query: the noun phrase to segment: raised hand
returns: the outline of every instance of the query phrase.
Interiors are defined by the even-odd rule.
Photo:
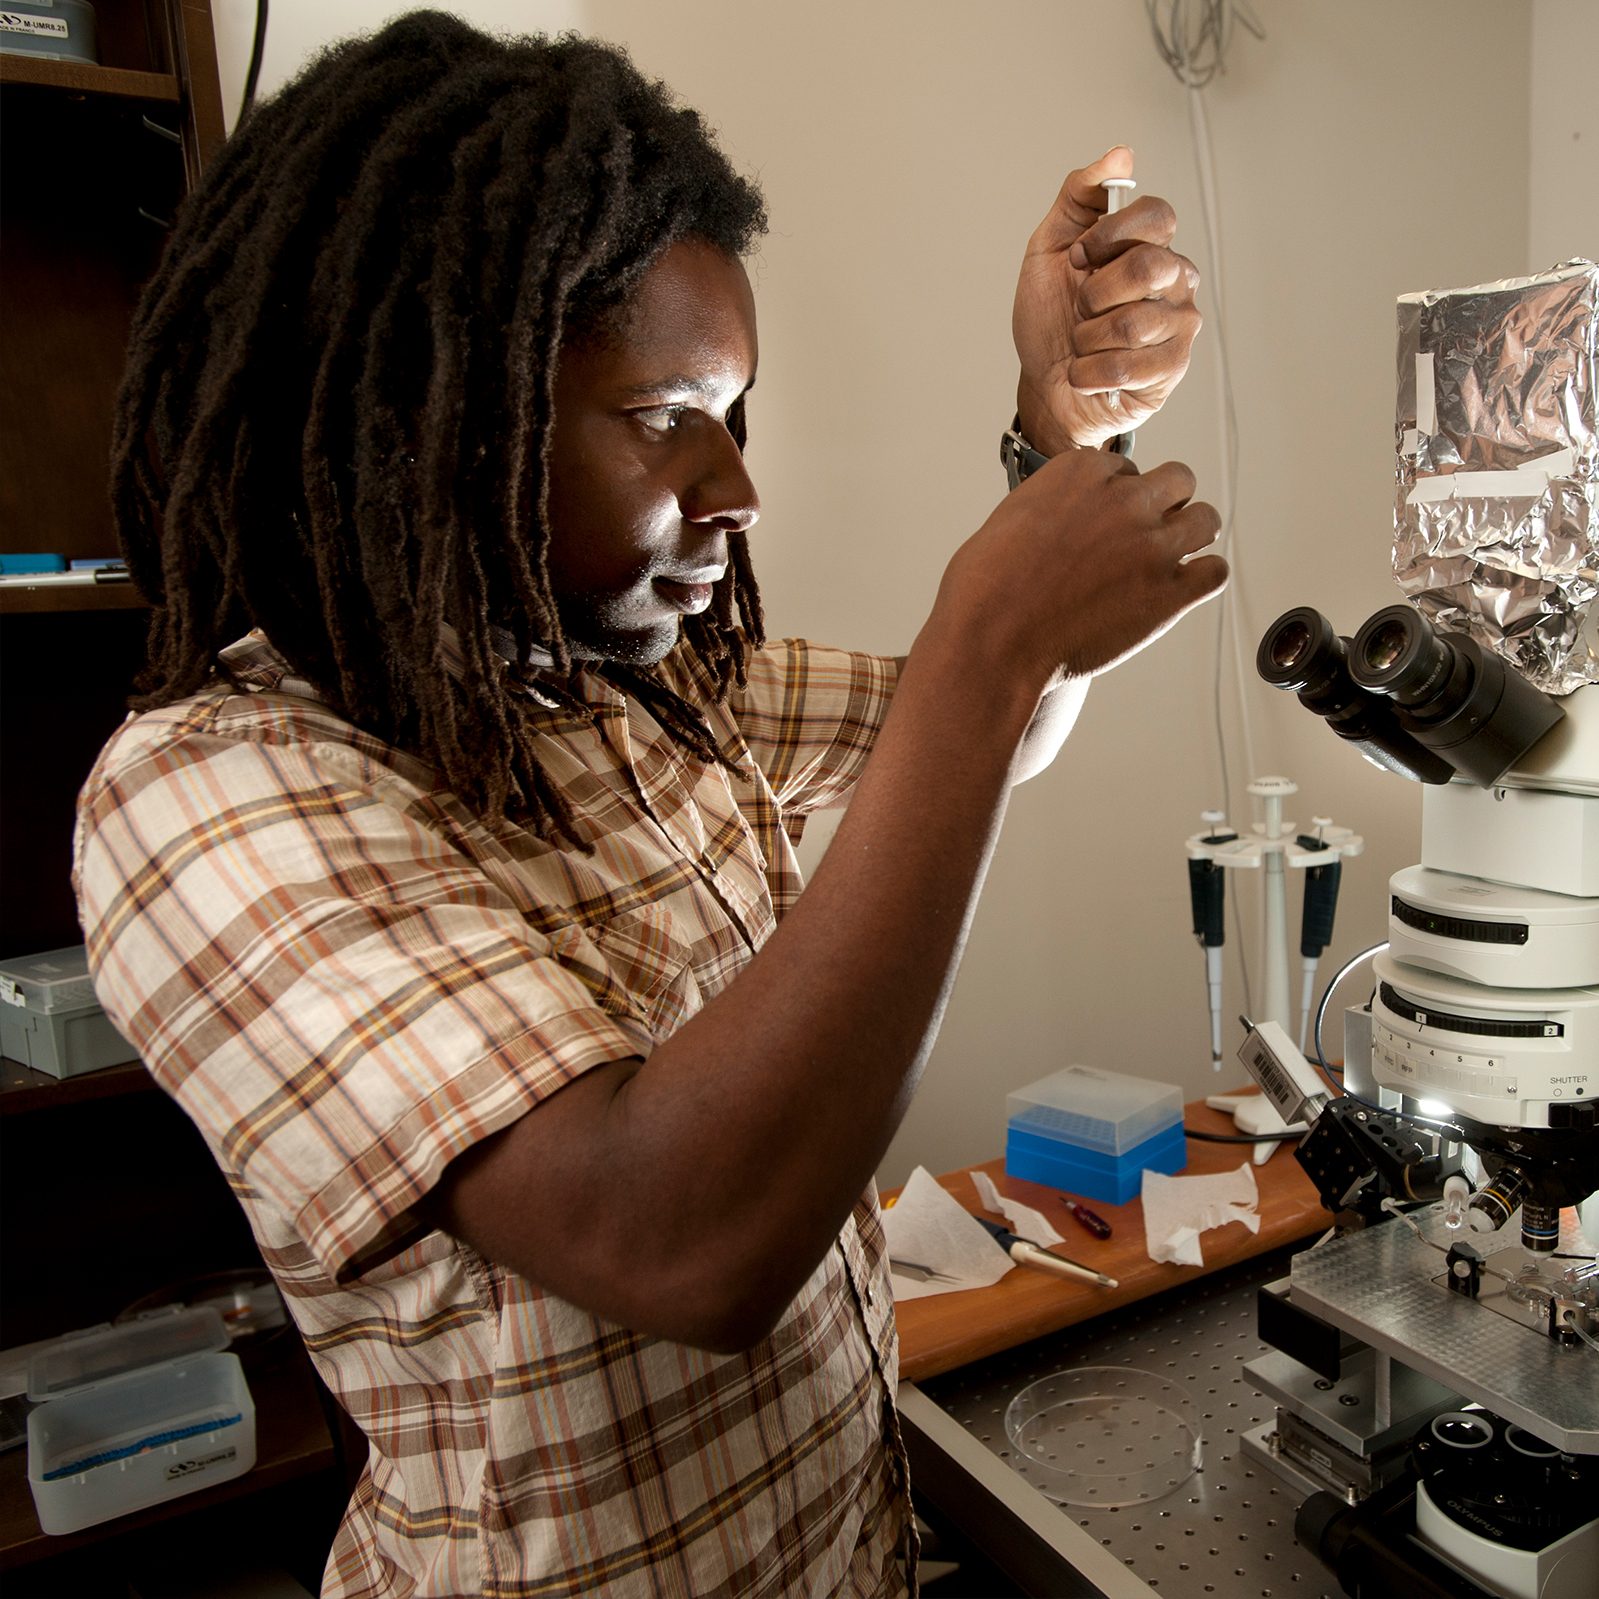
[[[1096,162],[1068,175],[1050,211],[1028,241],[1013,308],[1013,334],[1021,365],[1017,404],[1025,438],[1049,456],[1072,447],[1096,447],[1115,435],[1133,429],[1159,409],[1185,373],[1201,320],[1193,302],[1199,273],[1189,260],[1169,248],[1177,223],[1171,206],[1154,196],[1140,197],[1112,216],[1103,179],[1132,175],[1133,153],[1117,145]]]

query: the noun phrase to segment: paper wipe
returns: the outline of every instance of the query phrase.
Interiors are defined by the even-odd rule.
[[[1154,1261],[1193,1265],[1203,1265],[1199,1234],[1236,1220],[1258,1234],[1261,1220],[1256,1211],[1258,1190],[1251,1165],[1245,1162],[1233,1172],[1201,1176],[1174,1177],[1147,1170],[1143,1172],[1142,1195],[1148,1256]]]
[[[943,1273],[954,1280],[918,1282],[894,1273],[891,1280],[896,1302],[991,1285],[1015,1268],[1013,1262],[991,1235],[921,1166],[916,1167],[893,1207],[881,1213],[890,1259],[904,1260]]]
[[[1064,1237],[1054,1230],[1041,1212],[1001,1195],[991,1177],[985,1172],[974,1169],[969,1172],[986,1211],[1003,1214],[1017,1236],[1042,1246],[1065,1242]]]

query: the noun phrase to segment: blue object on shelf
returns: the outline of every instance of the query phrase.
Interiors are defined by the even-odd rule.
[[[0,554],[0,574],[20,574],[58,572],[67,570],[63,555],[52,553]]]
[[[1125,1204],[1141,1192],[1143,1170],[1148,1169],[1170,1175],[1180,1173],[1186,1166],[1186,1137],[1180,1120],[1117,1156],[1088,1149],[1024,1129],[1013,1122],[1008,1126],[1005,1167],[1007,1175],[1106,1203]]]

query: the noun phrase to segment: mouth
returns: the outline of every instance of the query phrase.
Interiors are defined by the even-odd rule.
[[[658,576],[653,579],[653,588],[671,607],[686,615],[701,613],[709,607],[713,596],[714,583],[722,575],[719,570],[707,581],[685,581]]]

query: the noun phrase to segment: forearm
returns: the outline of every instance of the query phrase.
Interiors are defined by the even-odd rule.
[[[1189,502],[1193,476],[1175,465],[1140,476],[1113,456],[1075,450],[1032,475],[950,562],[932,615],[908,661],[869,765],[813,883],[741,975],[644,1061],[617,1062],[592,1070],[453,1164],[426,1214],[494,1259],[596,1313],[641,1331],[722,1350],[746,1346],[771,1326],[830,1245],[899,1123],[936,1032],[1031,724],[1036,745],[1052,753],[1082,696],[1068,685],[1039,705],[1049,684],[1078,682],[1124,657],[1221,584],[1226,568],[1212,558],[1184,561],[1215,535],[1215,511]]]
[[[826,857],[801,899],[744,973],[635,1070],[612,1068],[564,1091],[507,1135],[492,1189],[460,1190],[453,1224],[487,1252],[579,1304],[633,1327],[712,1347],[738,1348],[760,1336],[804,1283],[865,1187],[904,1112],[935,1035],[1001,821],[1018,747],[1039,695],[929,627],[909,659],[878,745]],[[544,1247],[559,1230],[560,1250]]]
[[[1012,768],[1012,784],[1023,782],[1039,774],[1051,764],[1071,732],[1085,700],[1090,680],[1086,677],[1075,677],[1057,683],[1044,692],[1023,737]],[[907,658],[899,656],[895,662],[897,673],[903,674]]]
[[[1070,734],[1085,701],[1090,679],[1086,677],[1073,677],[1058,684],[1044,694],[1024,736],[1014,767],[1013,783],[1023,782],[1039,774],[1049,766]]]

